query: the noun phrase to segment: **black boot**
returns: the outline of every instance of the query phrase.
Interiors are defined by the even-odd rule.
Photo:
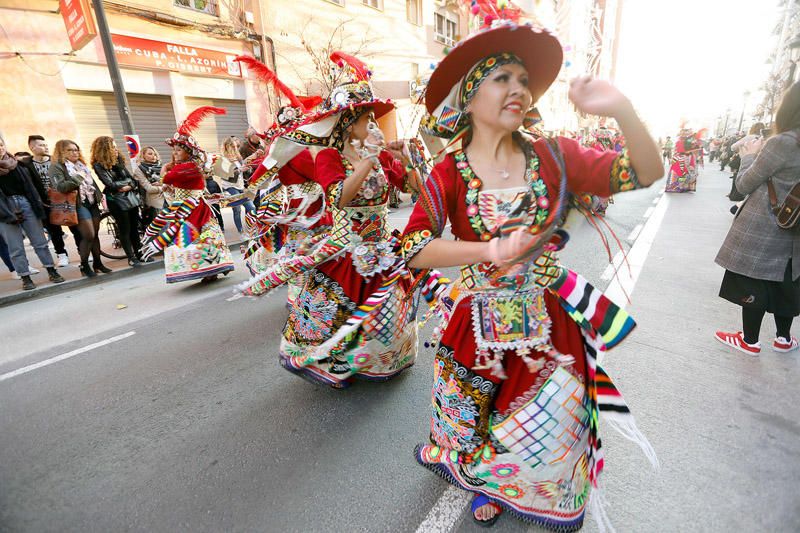
[[[31,290],[36,288],[36,287],[30,276],[31,275],[24,275],[19,277],[22,281],[22,289],[25,290]]]
[[[113,270],[104,265],[102,262],[98,261],[94,261],[93,264],[93,268],[94,272],[99,273],[103,273],[107,274],[113,272]]]
[[[98,276],[95,272],[96,269],[97,271],[97,267],[93,270],[91,266],[86,262],[81,262],[79,269],[81,273],[84,277],[90,278]]]
[[[54,267],[47,267],[48,276],[50,281],[54,283],[61,283],[65,281],[64,279],[57,271]]]

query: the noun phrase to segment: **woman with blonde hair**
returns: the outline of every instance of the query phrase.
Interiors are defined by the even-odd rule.
[[[244,163],[236,145],[236,137],[227,137],[220,147],[221,155],[214,161],[212,173],[223,191],[233,195],[241,194],[244,189],[243,171]],[[243,233],[243,227],[241,215],[242,205],[247,213],[256,210],[253,202],[249,199],[239,203],[229,204],[233,211],[234,223],[239,233]]]
[[[108,136],[100,136],[93,141],[91,149],[91,160],[92,168],[103,183],[108,208],[115,220],[119,229],[119,237],[129,263],[133,267],[141,267],[141,261],[139,227],[140,222],[139,209],[141,201],[137,192],[137,184],[128,170],[113,138]]]
[[[142,213],[145,226],[150,224],[155,217],[164,206],[165,199],[160,175],[162,167],[160,156],[155,147],[151,146],[145,146],[142,151],[138,159],[138,164],[134,170],[133,177],[137,182],[139,186],[140,198],[142,202]]]
[[[63,139],[56,143],[52,157],[49,173],[53,188],[62,193],[77,191],[76,204],[78,220],[78,228],[81,238],[78,247],[80,258],[80,271],[84,277],[95,277],[97,272],[110,273],[111,269],[107,268],[102,262],[100,252],[99,231],[102,197],[99,187],[93,178],[77,144],[73,140]],[[93,263],[90,268],[88,261],[90,252],[93,258]]]

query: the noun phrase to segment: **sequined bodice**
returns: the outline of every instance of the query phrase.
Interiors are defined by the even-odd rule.
[[[330,206],[333,217],[332,233],[334,238],[348,247],[357,270],[362,276],[369,277],[384,270],[394,263],[395,259],[389,239],[390,235],[387,226],[387,221],[389,194],[389,184],[379,164],[364,181],[355,198],[346,207],[338,207],[338,201],[332,201]],[[352,166],[343,158],[343,164],[348,177],[352,172]]]

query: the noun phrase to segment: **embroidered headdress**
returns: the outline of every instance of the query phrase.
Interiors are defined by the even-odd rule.
[[[199,145],[193,136],[194,131],[198,128],[203,119],[212,114],[221,115],[227,113],[224,108],[209,106],[201,106],[190,113],[181,124],[172,138],[166,140],[166,144],[170,146],[179,145],[186,149],[190,154],[193,159],[204,157],[205,152]]]
[[[524,66],[529,76],[529,87],[535,103],[555,80],[561,67],[563,57],[562,48],[558,40],[545,29],[529,24],[518,24],[505,19],[491,22],[495,26],[485,28],[461,41],[443,58],[430,77],[425,94],[425,105],[429,115],[423,119],[422,128],[428,133],[439,137],[452,138],[465,130],[469,123],[465,113],[467,105],[482,83],[495,69],[507,64],[518,64]]]

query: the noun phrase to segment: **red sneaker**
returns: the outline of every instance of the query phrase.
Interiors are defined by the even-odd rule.
[[[742,352],[756,357],[761,351],[760,343],[758,342],[754,344],[749,344],[744,341],[742,332],[737,332],[731,333],[727,332],[717,331],[714,336],[715,339],[722,343]]]
[[[776,337],[773,342],[773,349],[775,352],[784,353],[794,350],[798,348],[798,339],[792,336],[788,340],[784,337]]]

